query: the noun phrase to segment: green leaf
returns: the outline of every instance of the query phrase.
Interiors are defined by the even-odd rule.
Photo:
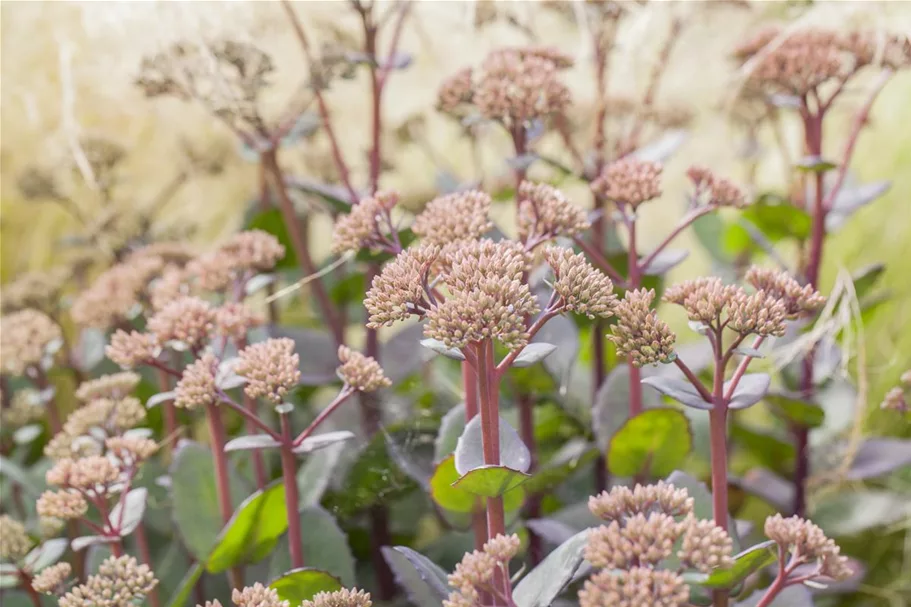
[[[299,493],[299,502],[301,507],[318,505],[330,482],[345,447],[343,443],[337,443],[313,453],[306,458],[304,463],[297,471],[297,482]]]
[[[854,492],[840,492],[830,495],[828,500],[818,503],[810,518],[831,537],[852,535],[895,522],[911,514],[911,508],[906,495],[895,492],[871,489]]]
[[[672,377],[660,376],[645,377],[641,383],[652,388],[684,405],[694,408],[704,410],[712,410],[712,404],[704,400],[698,390],[688,381]]]
[[[803,240],[809,237],[812,219],[808,213],[782,198],[767,195],[740,213],[740,220],[748,223],[758,229],[762,236],[772,244],[786,239]],[[724,245],[726,250],[733,255],[738,255],[748,251],[762,250],[761,244],[756,242],[746,227],[738,224],[731,224],[724,235]]]
[[[355,585],[355,561],[348,543],[347,537],[331,514],[316,505],[300,509],[298,517],[302,531],[302,544],[305,560],[308,565],[327,572],[349,587]],[[272,555],[269,565],[269,570],[274,577],[291,568],[287,533],[278,542],[271,551]]]
[[[477,506],[483,508],[485,499],[459,486],[453,486],[460,478],[455,468],[454,456],[450,455],[437,465],[430,480],[431,497],[441,507],[449,511],[457,513],[471,513]],[[522,506],[525,494],[524,487],[518,487],[504,494],[504,509],[508,512],[514,511]]]
[[[251,495],[240,505],[221,533],[207,563],[207,572],[218,573],[246,561],[256,561],[248,557],[255,554],[265,545],[272,546],[279,536],[287,529],[288,523],[285,502],[285,486],[280,480],[267,488]]]
[[[306,567],[289,571],[271,582],[268,586],[277,592],[281,600],[289,601],[293,605],[297,605],[304,601],[310,600],[315,595],[320,592],[332,592],[342,588],[341,582],[327,572],[317,569]]]
[[[865,266],[852,274],[852,279],[856,296],[858,300],[862,300],[872,289],[877,283],[885,271],[885,265],[882,263],[876,263]]]
[[[474,469],[466,474],[461,476],[454,486],[478,495],[488,497],[498,497],[514,489],[529,479],[529,474],[503,466],[483,466]]]
[[[187,547],[197,560],[205,562],[215,544],[223,526],[219,505],[215,479],[215,468],[211,451],[197,443],[186,442],[178,451],[170,468],[173,515],[177,528]],[[246,496],[243,481],[229,465],[229,479],[232,495],[232,503],[237,504]]]
[[[442,418],[440,428],[434,443],[434,461],[440,461],[455,451],[459,438],[462,434],[466,425],[465,416],[465,407],[464,403],[460,403],[448,411]]]
[[[792,443],[766,430],[760,430],[736,420],[731,426],[730,431],[732,442],[755,457],[758,462],[779,473],[789,472],[795,457],[795,450]]]
[[[734,260],[734,256],[723,246],[724,235],[728,229],[724,222],[717,213],[712,213],[698,218],[692,225],[692,229],[695,234],[697,239],[713,260],[724,265],[728,265]]]
[[[282,270],[295,269],[297,266],[297,261],[290,237],[286,227],[282,213],[278,208],[273,208],[259,212],[251,217],[246,226],[247,230],[259,229],[272,235],[285,247],[285,254],[283,258],[277,262],[274,268],[277,271]]]
[[[685,459],[692,446],[692,436],[687,418],[681,411],[667,408],[657,408],[645,411],[627,421],[611,439],[608,451],[608,465],[612,474],[619,476],[636,476],[642,474],[655,477],[669,474]]]
[[[402,546],[389,547],[385,546],[381,548],[384,557],[395,575],[396,581],[407,593],[412,604],[418,607],[438,607],[447,597],[449,592],[447,573],[425,556],[409,548]]]
[[[488,467],[485,461],[483,443],[483,430],[481,416],[477,415],[467,423],[463,432],[459,439],[455,452],[455,466],[460,475],[465,475],[478,468]],[[522,473],[527,471],[531,463],[531,458],[529,450],[516,431],[507,421],[499,416],[499,467]],[[486,475],[492,479],[497,475]]]
[[[583,551],[588,539],[589,530],[587,529],[578,533],[560,545],[520,581],[512,594],[517,607],[549,607],[565,588],[573,580],[584,560]]]
[[[774,412],[787,421],[806,427],[814,428],[822,425],[825,419],[825,411],[818,405],[795,396],[781,393],[767,394],[763,400],[771,405]]]
[[[838,165],[819,156],[807,156],[798,161],[795,165],[797,169],[804,172],[823,173],[830,171],[838,166]]]
[[[629,366],[625,364],[619,364],[611,370],[596,394],[592,414],[592,427],[599,449],[606,452],[610,439],[629,417],[629,400],[630,396],[629,385]],[[659,405],[660,397],[652,390],[644,390],[642,394],[644,408],[648,409]]]
[[[168,603],[168,607],[185,607],[189,601],[191,594],[194,590],[199,579],[203,575],[204,568],[202,563],[197,562],[189,569],[172,596]]]
[[[548,343],[534,342],[526,345],[510,366],[518,368],[527,367],[541,361],[556,350],[557,346]]]
[[[754,572],[776,562],[778,555],[775,541],[769,540],[748,548],[735,556],[732,568],[714,570],[701,585],[711,588],[732,588]]]

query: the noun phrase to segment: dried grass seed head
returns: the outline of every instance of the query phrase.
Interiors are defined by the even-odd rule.
[[[138,374],[127,371],[102,376],[98,378],[86,381],[80,384],[76,392],[76,397],[83,402],[87,402],[101,398],[110,398],[115,399],[128,396],[138,385],[141,379]]]
[[[631,158],[623,158],[607,165],[597,179],[592,182],[592,189],[599,195],[622,205],[627,205],[634,210],[644,203],[659,197],[662,193],[661,186],[662,164]]]
[[[246,394],[252,398],[264,398],[279,404],[286,393],[297,385],[300,379],[300,356],[294,352],[295,344],[291,338],[273,338],[246,347],[239,354],[235,370],[237,374],[248,379],[244,389]]]
[[[62,342],[62,332],[60,326],[44,313],[34,309],[26,309],[1,317],[0,322],[0,359],[3,371],[14,376],[24,375],[28,368],[40,364],[45,356],[53,354]]]
[[[413,232],[425,242],[442,246],[450,243],[478,239],[493,227],[489,214],[492,201],[487,193],[477,190],[469,190],[437,197],[429,202],[421,213],[416,217],[412,227]]]
[[[381,243],[383,238],[389,231],[389,226],[382,225],[385,218],[398,201],[398,194],[394,192],[378,192],[376,195],[362,199],[357,204],[352,206],[348,214],[339,216],[336,220],[332,236],[332,252],[338,254],[350,251],[356,252],[366,248],[375,248]]]
[[[573,236],[586,230],[591,226],[584,210],[568,200],[562,192],[548,184],[523,181],[519,189],[519,197],[517,221],[519,237],[522,242],[528,242],[532,237],[549,238],[560,236]]]
[[[654,290],[639,289],[627,292],[617,305],[615,311],[617,322],[613,328],[613,334],[607,337],[615,344],[619,355],[630,357],[633,366],[640,367],[648,364],[667,363],[672,362],[674,357],[674,345],[676,337],[667,324],[659,319],[656,312],[650,307],[655,295]]]
[[[440,251],[436,245],[421,245],[404,250],[393,260],[384,266],[379,275],[374,278],[365,298],[364,304],[367,311],[369,328],[377,328],[390,325],[397,321],[404,320],[413,315],[422,316],[429,308],[425,286],[428,282],[428,275]]]
[[[554,273],[555,281],[553,287],[560,297],[563,310],[591,317],[607,318],[613,315],[618,300],[613,293],[613,284],[609,278],[591,265],[583,254],[575,254],[571,249],[557,246],[546,246],[543,251],[543,256]]]
[[[372,392],[382,388],[391,386],[391,380],[385,376],[382,368],[374,358],[366,356],[345,346],[340,346],[338,350],[338,356],[341,363],[337,370],[338,375],[346,385],[363,392]]]

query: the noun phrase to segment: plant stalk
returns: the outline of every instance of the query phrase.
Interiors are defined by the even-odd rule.
[[[171,439],[177,435],[178,423],[176,409],[172,401],[161,402],[164,430],[164,434],[170,440],[166,440],[166,456],[169,461],[173,456],[174,443]],[[170,378],[168,374],[164,369],[156,367],[156,371],[160,392],[167,392],[171,390]]]
[[[478,392],[478,379],[477,374],[470,364],[463,362],[462,367],[463,384],[465,395],[465,419],[467,423],[479,413]],[[481,499],[478,497],[472,516],[472,527],[474,535],[474,544],[475,550],[482,550],[484,544],[487,540],[487,522]]]
[[[225,452],[226,432],[217,405],[210,403],[206,405],[206,415],[212,446],[212,450],[216,476],[216,486],[220,512],[223,524],[228,523],[233,513],[233,507],[231,498],[227,456]],[[238,566],[229,571],[230,584],[234,587],[240,589],[243,585],[243,576],[242,571]]]
[[[712,401],[713,407],[709,413],[710,417],[710,439],[713,516],[715,525],[727,531],[728,527],[728,480],[727,457],[727,405],[724,395],[724,374],[725,366],[721,353],[716,350],[713,383]],[[724,590],[714,590],[713,595],[713,607],[728,607],[728,592]]]
[[[154,570],[153,562],[151,556],[150,548],[143,524],[141,521],[137,526],[134,531],[135,536],[142,563],[146,564],[149,568]],[[152,589],[148,597],[153,607],[160,607],[161,603],[157,587]]]
[[[628,274],[627,278],[628,290],[638,289],[641,285],[641,279],[638,255],[636,222],[636,218],[627,218],[626,223],[628,230],[627,270]],[[627,363],[629,370],[629,413],[631,418],[640,414],[643,409],[641,377],[641,370],[633,364],[632,356],[627,356]]]
[[[288,520],[288,530],[289,550],[293,569],[305,567],[299,513],[299,496],[296,476],[297,468],[297,461],[293,449],[293,437],[291,432],[289,416],[283,412],[280,416],[281,430],[281,442],[280,453],[283,478],[285,489],[285,501]]]

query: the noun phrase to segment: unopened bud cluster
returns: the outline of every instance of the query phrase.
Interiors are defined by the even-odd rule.
[[[218,362],[212,352],[205,352],[202,356],[191,363],[185,368],[180,379],[177,383],[175,390],[175,399],[174,404],[178,407],[189,409],[193,409],[205,407],[218,402],[218,395],[215,377]]]
[[[786,518],[777,514],[766,519],[764,527],[765,535],[784,549],[795,561],[817,565],[818,576],[839,580],[852,576],[852,571],[848,564],[848,559],[840,554],[840,549],[831,539],[827,538],[822,530],[810,521],[794,516]]]
[[[358,251],[365,248],[374,248],[379,246],[392,227],[388,222],[390,210],[398,203],[398,195],[392,192],[379,192],[374,196],[362,199],[359,203],[353,206],[348,214],[339,217],[336,221],[332,237],[332,252],[341,253],[348,251]]]
[[[441,245],[480,238],[494,226],[488,217],[492,201],[490,196],[484,192],[476,190],[470,190],[438,197],[429,202],[423,211],[416,217],[412,227],[413,232],[426,243]]]
[[[0,560],[6,562],[17,561],[26,555],[32,547],[33,543],[23,525],[6,514],[0,515]]]
[[[32,579],[32,587],[37,593],[52,595],[62,594],[72,570],[70,564],[65,562],[61,562],[54,565],[47,567]]]
[[[105,398],[116,399],[128,396],[138,385],[141,379],[138,374],[131,372],[122,372],[103,376],[81,383],[76,392],[76,397],[83,402],[89,402],[96,399]]]
[[[110,557],[102,563],[97,574],[89,576],[85,583],[77,586],[60,598],[59,607],[121,607],[138,603],[157,586],[158,582],[148,565],[141,565],[131,556]]]
[[[695,202],[699,204],[723,207],[744,208],[748,204],[746,193],[737,185],[733,182],[717,175],[712,171],[704,167],[693,166],[687,171],[687,175],[693,183],[695,191],[694,196]]]
[[[674,345],[676,337],[667,324],[659,319],[656,312],[650,308],[655,295],[654,290],[639,289],[627,292],[624,297],[616,306],[615,313],[618,321],[613,328],[613,334],[608,337],[615,345],[619,354],[630,358],[632,364],[637,367],[652,364],[673,362],[674,356]]]
[[[300,379],[299,356],[294,350],[294,340],[287,338],[274,338],[245,347],[239,354],[235,372],[247,380],[244,390],[246,394],[252,398],[264,398],[279,404],[286,393],[297,385]]]
[[[469,607],[475,605],[480,605],[481,593],[493,590],[494,573],[498,571],[508,578],[508,562],[518,554],[520,541],[517,535],[498,535],[486,542],[483,548],[466,554],[448,579],[450,587],[455,589],[443,603],[443,607]]]
[[[379,364],[374,358],[366,356],[345,346],[340,346],[338,352],[339,359],[342,364],[338,368],[337,373],[345,384],[356,390],[364,392],[372,392],[391,385],[391,381],[385,375]]]
[[[726,568],[732,565],[732,540],[727,533],[712,522],[697,519],[693,512],[693,502],[686,490],[661,482],[656,485],[644,486],[638,485],[633,489],[618,487],[589,499],[589,509],[607,523],[592,530],[584,553],[587,560],[599,570],[584,585],[579,594],[580,606],[593,607],[658,605],[668,607],[681,607],[689,601],[689,590],[680,572],[684,567],[708,573],[719,567]],[[681,570],[660,569],[679,544],[676,556],[681,564]]]
[[[608,164],[597,179],[592,182],[592,190],[603,198],[628,207],[634,210],[644,203],[659,197],[662,193],[661,184],[662,166],[658,163],[630,158],[624,158]]]
[[[613,284],[609,278],[592,267],[583,254],[574,254],[571,249],[557,246],[547,246],[542,253],[554,273],[554,290],[560,297],[559,307],[563,310],[591,317],[607,318],[613,314],[617,304],[617,299],[613,292]]]
[[[58,324],[45,314],[35,309],[26,309],[1,317],[0,322],[3,329],[0,333],[0,363],[4,372],[16,376],[24,375],[29,368],[40,364],[45,356],[53,354],[54,346],[59,344],[63,334]]]
[[[548,184],[523,181],[519,189],[517,225],[520,239],[524,243],[534,239],[547,239],[559,236],[570,237],[587,230],[590,224],[583,209],[569,201],[563,193]]]

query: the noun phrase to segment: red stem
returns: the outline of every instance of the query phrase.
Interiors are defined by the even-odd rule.
[[[482,446],[485,465],[500,465],[498,394],[498,383],[493,363],[493,345],[491,340],[476,344],[476,351],[478,363],[478,386],[480,398],[480,410],[482,430]],[[505,534],[505,514],[502,496],[487,498],[487,511],[488,539]],[[494,587],[500,589],[505,596],[509,596],[509,581],[500,571],[494,571]]]
[[[149,568],[154,570],[149,544],[144,529],[144,525],[140,522],[134,530],[134,534],[142,563],[146,564]],[[156,587],[148,595],[153,607],[161,607],[160,598]]]
[[[218,406],[210,403],[206,407],[206,415],[212,446],[213,459],[216,473],[216,486],[222,523],[227,524],[233,514],[227,458],[225,451],[226,435]],[[229,573],[230,581],[233,587],[238,588],[243,587],[243,576],[240,567],[235,567]]]
[[[629,234],[627,255],[628,289],[638,289],[641,285],[640,267],[638,258],[637,241],[636,219],[627,217],[625,221]],[[640,369],[634,366],[632,357],[628,355],[627,360],[629,371],[629,392],[630,396],[629,407],[630,417],[634,417],[642,412],[643,408],[642,396],[641,373]]]
[[[465,395],[465,417],[466,423],[479,414],[478,391],[478,377],[473,367],[467,363],[462,363],[462,370],[463,384]],[[476,550],[482,550],[484,544],[487,540],[487,523],[480,497],[476,503],[476,508],[472,513],[472,526],[474,534],[474,545]]]
[[[296,458],[293,452],[294,442],[292,438],[289,418],[288,414],[280,414],[282,444],[280,450],[282,471],[285,488],[285,501],[288,520],[288,528],[289,550],[293,569],[305,567],[303,552],[302,539],[299,514],[299,502],[298,487],[296,478],[297,464]]]
[[[29,596],[33,604],[37,607],[42,607],[40,595],[32,586],[32,576],[27,572],[20,569],[18,572],[21,586]]]
[[[257,489],[261,491],[264,489],[268,481],[264,458],[262,453],[258,448],[251,451],[251,456]],[[243,401],[244,409],[249,412],[250,416],[245,416],[245,429],[247,434],[251,435],[257,433],[257,424],[251,419],[257,417],[257,401],[244,392]],[[237,340],[236,346],[238,351],[243,350],[247,344],[246,338],[241,338]]]
[[[176,409],[172,401],[168,401],[161,404],[164,428],[164,433],[166,437],[172,437],[176,436],[178,425]],[[160,392],[167,392],[171,390],[170,378],[168,373],[164,369],[156,368]],[[173,442],[169,439],[166,446],[168,459],[172,458]]]
[[[721,353],[716,350],[714,370],[712,400],[713,408],[709,413],[710,417],[711,477],[712,481],[713,515],[715,525],[727,531],[728,527],[728,480],[727,457],[727,402],[724,397],[724,383],[725,365]],[[713,607],[728,607],[728,593],[724,590],[714,590],[713,595]],[[719,330],[718,339],[720,343],[721,336]]]
[[[293,203],[288,194],[282,171],[278,162],[276,149],[271,149],[261,154],[261,162],[267,171],[272,177],[272,184],[277,195],[286,228],[303,275],[312,276],[317,273],[317,268],[310,254],[305,232],[301,229]],[[310,282],[314,296],[333,335],[337,345],[344,345],[344,327],[321,279],[317,278]]]
[[[354,390],[348,386],[345,386],[331,403],[323,409],[305,430],[302,431],[292,442],[292,447],[297,447],[308,437],[342,404],[354,393]]]

